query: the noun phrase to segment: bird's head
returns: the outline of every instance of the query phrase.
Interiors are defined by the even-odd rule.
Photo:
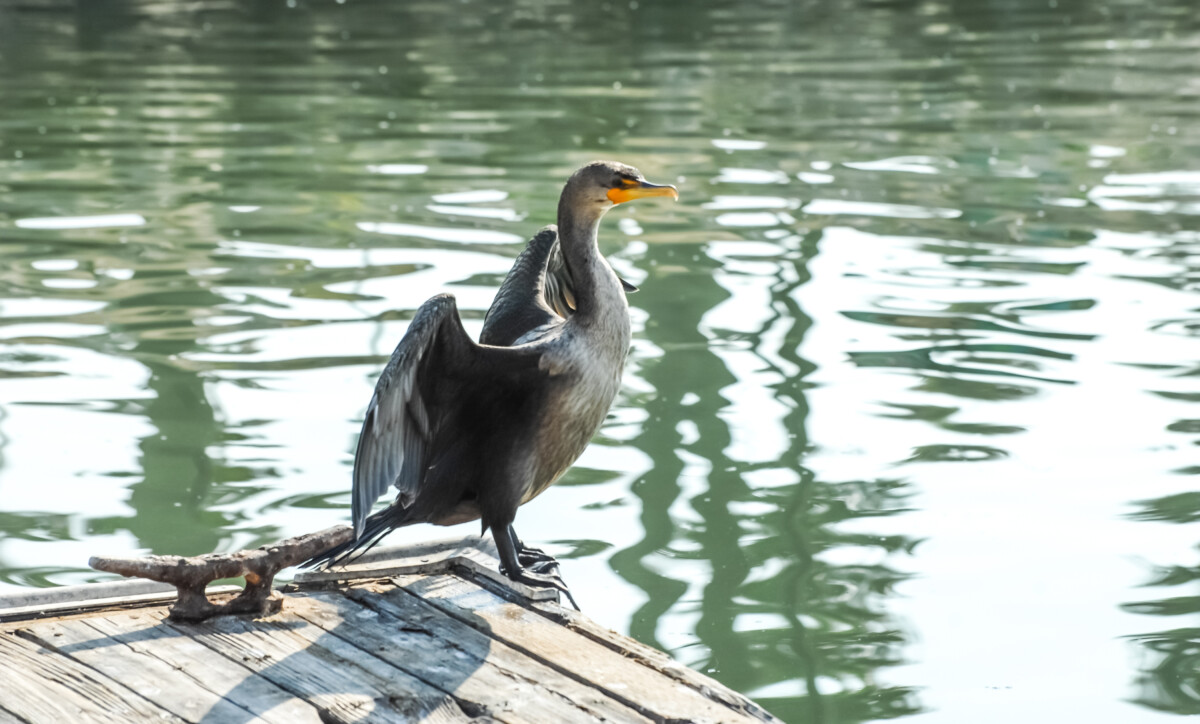
[[[641,198],[670,196],[678,201],[678,192],[674,186],[649,183],[636,168],[615,161],[597,161],[582,167],[571,176],[563,190],[562,201],[575,213],[584,216],[599,216],[615,205]]]

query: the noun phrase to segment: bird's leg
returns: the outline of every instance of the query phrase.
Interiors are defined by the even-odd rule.
[[[510,525],[503,527],[494,527],[494,537],[501,560],[500,572],[512,581],[539,588],[553,588],[564,594],[576,610],[580,610],[568,588],[558,573],[547,574],[525,569],[521,564],[518,553],[519,545],[515,532]]]
[[[510,524],[508,528],[508,534],[511,538],[517,551],[518,559],[521,565],[529,568],[535,572],[539,573],[557,575],[559,566],[558,561],[552,556],[539,549],[527,547],[518,537],[514,527]]]

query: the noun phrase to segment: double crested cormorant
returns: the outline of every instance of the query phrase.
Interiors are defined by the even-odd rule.
[[[355,539],[313,558],[308,563],[336,562],[375,543],[396,528],[422,522],[449,525],[481,519],[484,532],[492,529],[504,574],[514,581],[566,591],[552,557],[521,545],[512,525],[518,507],[544,491],[578,458],[603,421],[618,390],[632,335],[625,291],[636,289],[619,278],[599,252],[596,235],[601,216],[616,204],[644,197],[679,196],[673,186],[648,183],[635,168],[613,162],[595,162],[578,169],[565,184],[558,206],[557,225],[544,228],[530,240],[502,284],[486,316],[478,345],[466,335],[451,294],[440,294],[423,303],[380,376],[362,426],[354,462],[352,504]],[[392,485],[400,492],[390,506],[367,517],[372,505]]]

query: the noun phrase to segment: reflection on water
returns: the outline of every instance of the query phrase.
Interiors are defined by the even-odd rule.
[[[1177,594],[1161,600],[1147,601],[1143,600],[1126,604],[1125,609],[1141,614],[1168,617],[1171,623],[1184,622],[1182,626],[1159,632],[1134,635],[1132,639],[1144,648],[1135,680],[1136,690],[1135,701],[1145,706],[1161,711],[1192,715],[1200,714],[1200,627],[1189,625],[1200,610],[1200,597],[1175,587],[1193,584],[1200,579],[1200,566],[1174,565],[1160,568],[1146,585],[1150,589],[1167,589]],[[1141,502],[1141,509],[1134,514],[1134,519],[1182,524],[1200,522],[1200,492],[1194,491]],[[1168,427],[1181,432],[1200,433],[1200,421],[1185,420]],[[1194,468],[1188,472],[1194,474],[1200,471]]]
[[[856,722],[898,717],[948,721],[1149,721],[1162,712],[1195,714],[1196,603],[1182,587],[1193,582],[1196,454],[1200,173],[1195,13],[1187,2],[829,2],[391,3],[373,0],[165,4],[134,0],[34,0],[0,10],[0,483],[0,582],[47,586],[93,579],[82,563],[94,552],[196,553],[254,545],[347,518],[349,457],[375,374],[425,297],[451,289],[473,333],[523,239],[552,218],[562,180],[581,162],[613,156],[680,186],[683,202],[615,210],[604,223],[602,244],[620,273],[642,288],[630,298],[636,333],[624,391],[598,440],[560,485],[522,510],[523,533],[571,560],[564,571],[588,612],[751,695],[787,721]]]

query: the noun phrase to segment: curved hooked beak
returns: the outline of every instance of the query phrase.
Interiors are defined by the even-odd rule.
[[[669,196],[678,201],[679,196],[675,186],[654,184],[643,180],[641,181],[628,182],[624,187],[611,189],[607,192],[607,196],[614,204],[618,204],[642,198]]]

